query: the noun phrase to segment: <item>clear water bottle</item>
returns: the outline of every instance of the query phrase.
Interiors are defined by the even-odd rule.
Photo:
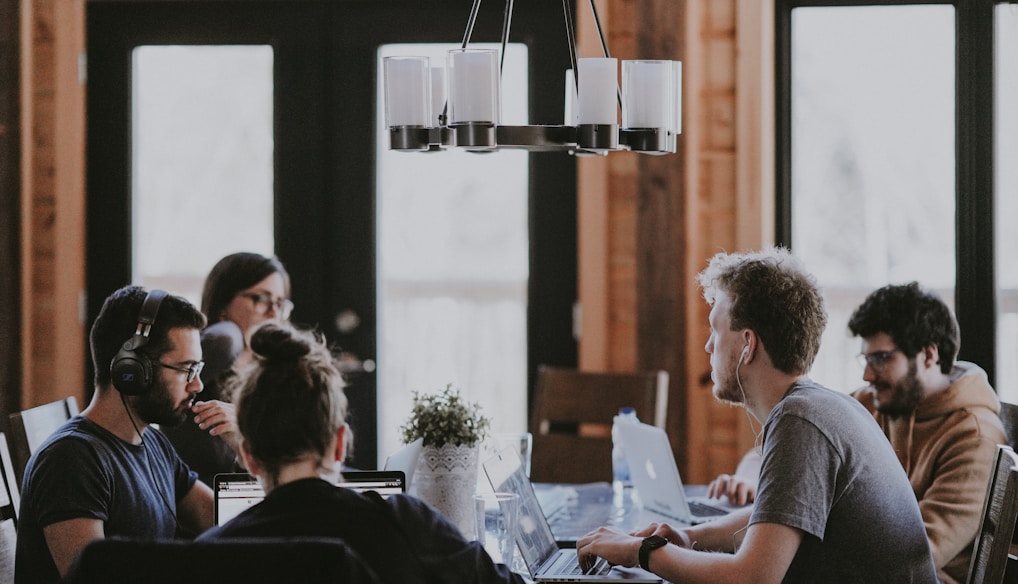
[[[612,456],[613,482],[613,488],[616,492],[620,492],[627,487],[631,487],[631,477],[628,464],[623,453],[624,446],[619,432],[617,428],[619,424],[632,423],[639,423],[634,407],[622,407],[614,418],[612,429],[612,439],[613,443]]]

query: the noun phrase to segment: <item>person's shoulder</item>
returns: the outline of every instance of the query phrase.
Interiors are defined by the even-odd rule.
[[[98,443],[102,442],[104,435],[101,427],[82,416],[78,415],[70,419],[52,433],[38,449],[37,453],[60,451],[69,449],[76,450],[87,448],[91,449]]]
[[[228,320],[224,320],[211,325],[204,329],[201,334],[201,343],[205,365],[202,376],[204,380],[214,380],[230,369],[237,357],[244,348],[244,337],[243,332],[237,324]]]

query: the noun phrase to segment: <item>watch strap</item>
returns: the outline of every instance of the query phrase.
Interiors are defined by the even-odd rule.
[[[669,541],[665,538],[657,535],[653,535],[643,539],[639,551],[639,564],[642,569],[649,571],[649,556],[651,551],[658,549],[666,545]]]

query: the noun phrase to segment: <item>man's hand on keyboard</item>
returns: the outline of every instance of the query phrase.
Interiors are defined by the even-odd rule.
[[[757,487],[756,480],[736,475],[721,474],[708,485],[707,494],[709,498],[718,498],[727,497],[730,503],[737,505],[745,505],[754,501]]]

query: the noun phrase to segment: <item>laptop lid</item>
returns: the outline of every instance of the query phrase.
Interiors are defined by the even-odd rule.
[[[653,574],[638,568],[628,568],[616,567],[606,574],[595,576],[586,575],[558,576],[544,573],[560,554],[570,554],[575,558],[575,549],[562,550],[558,548],[550,526],[540,506],[538,498],[524,468],[516,447],[510,445],[483,463],[484,472],[495,491],[515,493],[520,497],[519,516],[519,530],[516,537],[518,548],[532,578],[539,582],[575,582],[624,580],[634,582],[658,583],[662,580]]]
[[[256,477],[246,473],[225,473],[214,476],[214,503],[215,525],[220,525],[264,499],[265,493]],[[383,497],[406,492],[406,479],[403,471],[389,470],[390,471],[344,471],[338,486],[362,492],[367,491],[376,491]]]
[[[645,423],[617,424],[623,446],[623,451],[629,467],[632,482],[638,497],[644,509],[653,513],[689,524],[700,523],[727,511],[722,509],[702,517],[692,512],[680,476],[667,435],[663,429]]]
[[[519,551],[531,575],[535,578],[540,572],[542,567],[559,549],[532,485],[525,473],[521,459],[512,447],[506,447],[482,464],[489,481],[496,492],[508,492],[517,494],[520,498],[519,511],[519,530],[516,537]]]
[[[418,438],[388,456],[383,467],[384,470],[401,471],[405,474],[406,480],[406,488],[409,489],[412,484],[413,476],[417,466],[419,457],[423,447],[423,438]]]

